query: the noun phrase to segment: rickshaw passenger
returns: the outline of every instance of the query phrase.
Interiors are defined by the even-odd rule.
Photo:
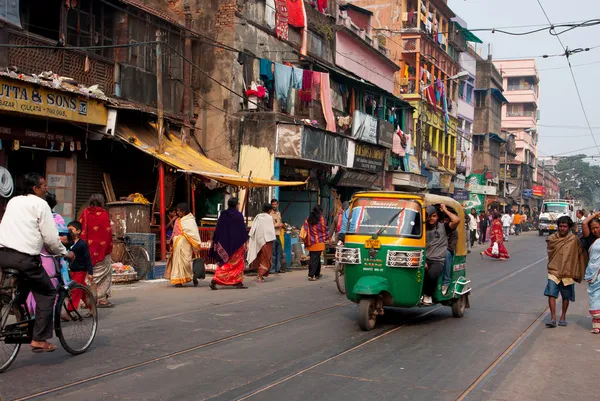
[[[440,207],[440,211],[446,214],[449,218],[450,222],[445,224],[439,221],[439,217],[438,212],[434,206],[427,206],[426,261],[426,272],[424,280],[422,304],[427,306],[433,304],[432,298],[439,276],[443,272],[447,254],[449,241],[448,240],[448,234],[456,229],[460,223],[460,218],[456,215],[448,210],[443,203]]]
[[[453,259],[456,251],[456,247],[458,242],[458,230],[451,230],[448,234],[448,245],[445,263],[444,268],[444,272],[442,290],[442,294],[446,296],[451,280],[451,276],[453,263]],[[450,222],[450,217],[446,215],[444,218],[444,223],[447,224]]]

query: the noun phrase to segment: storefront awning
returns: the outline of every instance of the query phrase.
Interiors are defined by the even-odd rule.
[[[455,21],[455,23],[460,31],[465,35],[465,38],[467,42],[479,43],[483,43],[483,41],[479,38],[476,35],[466,28],[462,27],[459,23]]]
[[[160,154],[157,152],[158,144],[158,138],[155,126],[151,124],[141,125],[131,125],[119,123],[116,129],[116,133],[118,137],[142,151],[178,169],[183,172],[200,175],[232,186],[249,187],[290,186],[305,185],[305,182],[299,181],[289,182],[249,177],[207,158],[190,146],[182,146],[180,138],[165,136],[165,152]]]

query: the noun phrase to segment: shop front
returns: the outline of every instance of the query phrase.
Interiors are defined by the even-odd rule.
[[[2,193],[1,210],[2,215],[9,197],[23,193],[22,176],[27,173],[36,172],[46,178],[50,192],[56,195],[58,204],[55,209],[67,222],[77,217],[77,180],[78,176],[77,161],[86,157],[90,145],[88,140],[107,128],[108,113],[103,96],[83,96],[77,87],[61,83],[57,88],[49,81],[14,74],[0,73],[0,165],[7,170],[1,170],[6,182],[9,174],[12,179],[13,185],[9,191]]]

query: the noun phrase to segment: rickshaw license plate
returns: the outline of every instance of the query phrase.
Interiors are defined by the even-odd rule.
[[[381,241],[378,239],[367,239],[365,244],[365,248],[369,249],[370,248],[378,249],[381,248]]]

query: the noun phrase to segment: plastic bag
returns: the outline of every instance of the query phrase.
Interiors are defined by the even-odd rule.
[[[499,249],[498,244],[496,241],[493,245],[492,250],[492,254],[496,256],[500,255],[499,254]]]
[[[479,231],[476,231],[476,235],[475,236],[478,241],[480,237]]]

